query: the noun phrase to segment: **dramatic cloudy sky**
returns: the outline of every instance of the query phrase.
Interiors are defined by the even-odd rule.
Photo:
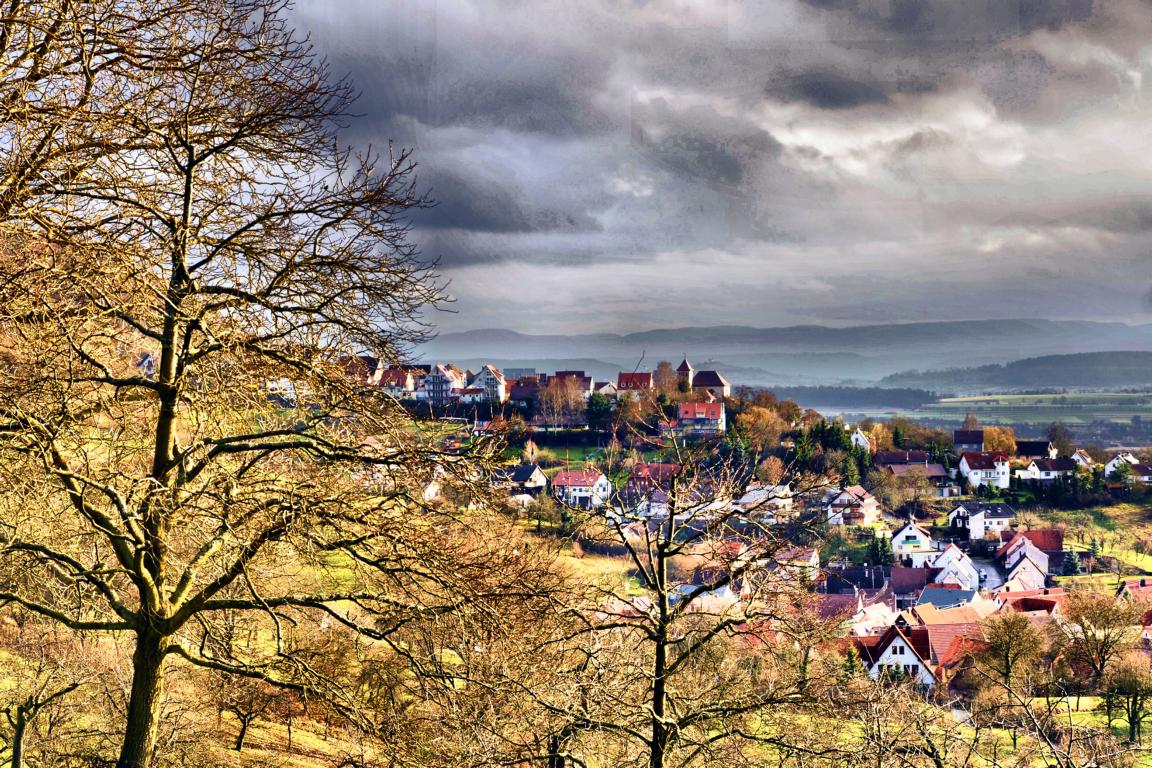
[[[1152,9],[1145,0],[300,0],[297,15],[339,74],[349,73],[363,93],[348,138],[359,143],[395,143],[415,149],[423,184],[441,204],[418,219],[414,234],[426,256],[439,258],[457,304],[437,321],[444,330],[505,326],[530,331],[628,330],[691,324],[856,323],[1019,316],[1152,321]]]

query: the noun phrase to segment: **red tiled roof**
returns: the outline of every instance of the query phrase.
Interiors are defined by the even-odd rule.
[[[1008,456],[1001,452],[964,452],[962,458],[966,462],[970,469],[986,470],[995,469],[995,464],[1008,462]]]
[[[602,473],[595,471],[569,470],[563,470],[557,474],[553,481],[553,485],[558,487],[577,486],[593,486],[600,477]]]
[[[379,381],[380,386],[389,386],[402,387],[407,386],[409,376],[411,375],[408,370],[390,368],[382,371]]]
[[[679,408],[679,419],[699,419],[718,420],[722,417],[724,407],[722,403],[707,403],[687,402],[681,404]]]
[[[1064,539],[1063,532],[1058,529],[1039,529],[1035,530],[1025,530],[1020,533],[1031,542],[1035,547],[1045,552],[1059,552],[1063,550]]]
[[[653,384],[653,377],[651,372],[620,372],[618,376],[617,388],[620,390],[647,390],[652,388]]]

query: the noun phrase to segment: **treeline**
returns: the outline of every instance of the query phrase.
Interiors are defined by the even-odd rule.
[[[932,371],[909,371],[890,375],[880,381],[884,385],[941,389],[1001,388],[1006,389],[1033,388],[1113,388],[1146,386],[1152,375],[1152,352],[1130,352],[1116,351],[1045,356],[1024,359],[1008,363]]]
[[[830,406],[853,407],[888,407],[914,409],[937,400],[938,396],[935,392],[924,389],[905,387],[888,388],[882,387],[810,386],[799,387],[770,387],[771,391],[781,400],[791,399],[805,407],[817,408]]]

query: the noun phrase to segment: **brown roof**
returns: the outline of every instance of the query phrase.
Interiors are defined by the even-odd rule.
[[[941,464],[890,464],[885,469],[897,477],[910,477],[923,476],[929,479],[933,479],[949,477],[949,474]]]
[[[917,464],[923,465],[928,463],[930,456],[929,452],[920,450],[912,450],[910,451],[881,451],[876,453],[873,460],[875,465],[879,467],[894,465]]]
[[[1047,457],[1051,448],[1051,442],[1047,440],[1016,440],[1016,457]]]
[[[984,430],[954,430],[954,443],[959,444],[983,444],[984,438]]]
[[[721,374],[716,371],[710,370],[702,370],[696,372],[693,377],[692,384],[693,388],[714,387],[724,387],[731,385]]]
[[[903,594],[914,592],[922,589],[930,582],[935,569],[929,568],[914,568],[897,566],[892,568],[890,578],[891,589],[894,593]]]
[[[1050,472],[1071,472],[1076,470],[1078,465],[1072,458],[1065,457],[1054,459],[1045,458],[1041,459],[1035,459],[1031,462],[1036,465],[1039,470]]]

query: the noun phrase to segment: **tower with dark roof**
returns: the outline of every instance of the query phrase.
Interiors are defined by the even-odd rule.
[[[680,381],[686,382],[687,388],[691,389],[694,377],[694,370],[685,355],[683,360],[676,370]]]

